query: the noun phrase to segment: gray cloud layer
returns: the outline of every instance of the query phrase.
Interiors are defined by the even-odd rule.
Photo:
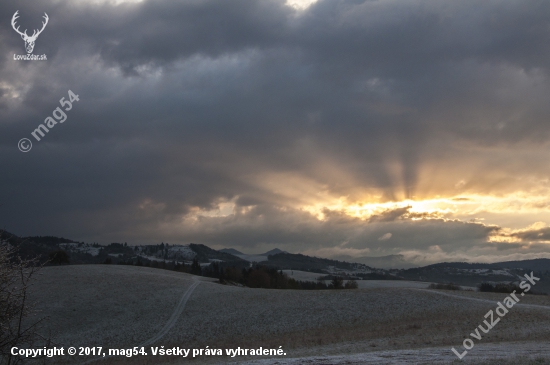
[[[253,250],[277,245],[291,252],[352,249],[379,255],[438,248],[450,255],[498,252],[499,248],[486,242],[494,226],[440,219],[413,220],[407,209],[386,212],[367,221],[327,210],[322,222],[300,207],[311,205],[321,193],[359,202],[367,194],[378,194],[385,200],[461,193],[500,194],[525,186],[527,178],[545,179],[549,174],[547,141],[549,134],[550,3],[538,1],[320,1],[301,13],[277,0],[229,0],[149,1],[119,4],[53,1],[2,2],[0,32],[0,157],[2,172],[0,179],[0,218],[6,228],[20,234],[52,234],[105,242],[120,240],[138,243],[164,240],[238,247]],[[59,124],[25,155],[14,148],[18,140],[29,135],[52,111],[69,89],[80,95],[64,124]],[[10,17],[19,9],[22,28],[35,28],[46,11],[51,21],[36,42],[35,54],[48,54],[48,62],[13,61],[13,54],[24,54],[23,41],[10,27]],[[217,209],[231,201],[235,213],[225,217],[196,217],[196,212]],[[392,233],[390,240],[377,240],[385,233]]]

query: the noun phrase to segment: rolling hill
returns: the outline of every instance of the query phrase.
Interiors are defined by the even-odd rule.
[[[334,275],[367,280],[380,280],[395,279],[440,283],[453,283],[464,286],[476,287],[483,282],[498,283],[517,283],[525,273],[533,271],[542,279],[537,291],[550,294],[550,259],[543,258],[530,260],[489,263],[446,262],[420,267],[405,269],[385,269],[377,268],[361,263],[314,257],[301,254],[293,254],[275,248],[261,255],[246,255],[234,249],[215,250],[203,244],[173,245],[163,243],[154,245],[131,246],[124,243],[112,243],[108,245],[102,245],[79,242],[65,238],[50,236],[19,237],[3,230],[0,236],[4,241],[19,247],[20,254],[24,257],[38,257],[42,263],[46,262],[50,253],[59,250],[65,250],[69,254],[71,264],[95,264],[107,262],[135,265],[146,265],[158,263],[169,263],[190,264],[193,259],[204,265],[214,262],[226,267],[231,266],[242,268],[248,267],[253,263],[269,266],[280,270],[298,270],[328,275]],[[391,256],[389,260],[401,259]]]

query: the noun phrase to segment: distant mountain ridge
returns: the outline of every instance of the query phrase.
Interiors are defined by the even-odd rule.
[[[399,262],[404,258],[399,255],[368,258],[374,260],[371,265],[365,264],[365,258],[357,258],[358,262],[353,262],[354,258],[345,261],[321,258],[298,254],[292,254],[275,248],[261,255],[246,255],[232,248],[216,250],[202,244],[174,245],[167,244],[133,246],[120,243],[112,243],[108,245],[90,244],[52,236],[38,236],[22,238],[5,231],[0,231],[1,241],[17,246],[21,255],[26,258],[39,257],[42,263],[46,262],[50,253],[62,249],[69,253],[71,264],[95,264],[104,263],[108,258],[113,263],[135,264],[141,259],[143,263],[151,260],[159,262],[184,261],[188,264],[195,258],[203,265],[216,262],[224,266],[234,266],[238,268],[246,268],[255,263],[279,269],[288,269],[356,277],[367,280],[376,280],[399,279],[440,283],[453,283],[465,286],[476,286],[483,282],[502,283],[517,283],[527,273],[533,272],[542,279],[536,286],[537,291],[550,293],[550,259],[545,258],[488,263],[446,262],[406,269],[394,269],[374,268],[386,260]]]
[[[503,267],[515,268],[519,268],[535,270],[550,270],[550,259],[544,258],[538,258],[540,259],[535,259],[520,261],[510,261],[496,264],[502,264],[507,265]],[[495,263],[491,265],[496,265]]]
[[[281,250],[277,248],[275,248],[263,254],[260,255],[265,256],[267,256],[274,255],[282,253],[288,253],[288,252]]]
[[[465,286],[477,286],[483,282],[494,283],[518,283],[524,279],[524,275],[533,272],[535,276],[540,278],[540,282],[538,282],[535,291],[550,293],[550,259],[532,259],[530,260],[488,263],[444,262],[421,267],[404,270],[399,270],[399,276],[408,280],[415,280],[442,283],[453,283]]]
[[[376,269],[371,268],[364,264],[345,262],[336,260],[314,257],[301,254],[292,254],[284,252],[272,255],[269,255],[268,260],[265,264],[276,267],[280,269],[290,269],[308,271],[313,271],[326,270],[329,268],[334,268],[334,270],[353,271],[358,269],[372,271],[376,271]]]
[[[214,260],[219,260],[228,263],[236,264],[240,266],[243,265],[247,265],[246,261],[232,254],[215,250],[205,245],[201,244],[196,244],[192,243],[188,245],[197,255],[196,257],[199,262],[208,262]]]
[[[550,270],[550,259],[544,258],[537,259],[533,259],[518,261],[508,261],[492,263],[477,263],[455,262],[446,262],[434,264],[426,266],[426,268],[444,266],[457,268],[464,269],[476,269],[489,268],[496,269],[500,268],[507,269],[521,269],[543,271]]]
[[[346,255],[341,255],[333,258],[339,260],[361,263],[373,267],[384,269],[406,269],[413,268],[418,266],[406,260],[404,256],[400,254],[396,254],[397,255],[377,256],[379,257],[373,256],[354,257]]]
[[[234,255],[257,256],[266,256],[273,255],[281,253],[288,253],[285,251],[281,250],[277,248],[271,250],[264,253],[258,254],[246,254],[237,250],[233,248],[224,248],[217,251],[221,252],[226,253]]]
[[[243,253],[235,249],[231,248],[226,248],[218,250],[220,252],[229,254],[234,255],[244,255]]]
[[[276,248],[262,254],[246,254],[232,248],[225,248],[217,251],[220,252],[233,255],[248,262],[253,263],[260,263],[268,261],[269,256],[288,252]]]

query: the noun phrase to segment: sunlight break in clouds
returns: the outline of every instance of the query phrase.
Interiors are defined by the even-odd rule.
[[[299,10],[304,10],[311,6],[313,4],[317,2],[319,0],[286,0],[287,5]]]

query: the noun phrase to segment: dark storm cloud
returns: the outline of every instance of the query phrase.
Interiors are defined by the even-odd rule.
[[[527,229],[523,230],[510,234],[511,237],[515,237],[520,239],[524,241],[531,242],[550,241],[550,227],[543,227],[545,228],[531,229]]]
[[[312,219],[309,213],[303,211],[267,205],[255,205],[250,209],[225,217],[199,217],[198,221],[191,219],[182,222],[171,231],[164,232],[164,236],[177,241],[179,236],[184,235],[192,241],[205,240],[214,245],[225,246],[229,245],[259,252],[265,247],[276,245],[282,249],[292,251],[306,251],[323,250],[327,253],[336,254],[346,250],[353,253],[368,249],[372,253],[392,254],[404,250],[429,250],[435,245],[449,253],[460,252],[481,247],[487,238],[500,228],[476,223],[469,223],[436,219],[417,221],[406,219],[398,221],[370,222],[335,211],[325,211],[325,220]],[[128,236],[137,239],[154,227],[141,227],[135,232],[128,232]],[[389,239],[379,240],[386,232],[392,232]]]
[[[196,0],[191,1],[149,1],[111,5],[107,3],[56,1],[2,2],[0,32],[0,160],[2,164],[0,217],[8,229],[20,234],[53,234],[100,241],[123,240],[143,243],[165,239],[247,247],[283,244],[290,251],[338,247],[394,253],[402,249],[426,249],[434,245],[451,251],[481,245],[494,229],[484,225],[438,220],[435,214],[409,212],[409,208],[394,209],[366,221],[347,216],[336,210],[324,209],[325,222],[300,208],[314,203],[319,191],[358,202],[370,190],[390,201],[422,194],[418,186],[420,168],[447,169],[453,178],[457,166],[466,166],[474,177],[463,189],[493,189],[542,164],[515,151],[539,156],[549,133],[548,83],[550,3],[537,1],[320,1],[301,13],[279,1],[234,0],[230,1]],[[26,155],[14,147],[48,116],[70,89],[81,95],[64,124],[58,125]],[[22,28],[36,28],[46,11],[51,21],[36,42],[35,54],[48,54],[48,62],[13,61],[13,53],[23,54],[23,40],[11,29],[10,18],[19,9]],[[236,212],[228,217],[200,217],[204,212],[216,210],[231,201]],[[456,191],[451,179],[428,193]],[[377,240],[389,232],[391,239]]]
[[[519,249],[520,248],[525,248],[526,246],[527,245],[516,243],[497,243],[496,246],[498,250],[502,251]]]

